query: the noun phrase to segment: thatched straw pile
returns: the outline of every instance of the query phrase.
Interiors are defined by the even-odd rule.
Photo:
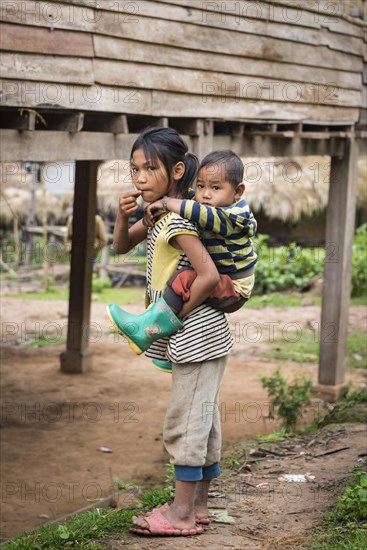
[[[130,165],[129,161],[118,160],[105,162],[101,166],[99,172],[97,186],[97,198],[98,206],[102,213],[106,213],[110,211],[115,212],[117,207],[119,194],[133,189],[130,172]]]
[[[329,157],[311,156],[291,158],[244,158],[246,190],[245,197],[255,212],[262,209],[267,217],[284,221],[298,221],[302,214],[311,215],[325,208],[328,200],[329,178],[330,161]],[[117,207],[119,195],[132,188],[128,161],[111,161],[102,164],[98,181],[98,205],[102,213],[115,212]],[[367,196],[366,171],[366,158],[359,160],[358,191],[357,203],[359,207],[365,207]]]
[[[278,158],[244,158],[246,187],[245,198],[255,212],[262,211],[270,219],[294,222],[298,221],[302,214],[310,215],[324,209],[327,205],[329,184],[329,157],[312,157]],[[98,207],[103,215],[111,214],[115,215],[120,194],[133,188],[130,175],[129,162],[121,160],[102,162],[98,175],[97,190]],[[6,182],[1,184],[0,220],[9,221],[13,218],[13,211],[21,220],[26,220],[29,208],[31,175],[20,173],[16,176],[6,178]],[[73,203],[74,190],[69,190],[59,198],[46,191],[47,216],[52,214],[55,221],[65,219]],[[367,200],[367,160],[364,156],[358,162],[358,184],[357,207],[366,208]],[[36,196],[36,217],[42,218],[44,200],[42,196],[42,191],[38,190]]]
[[[9,223],[13,221],[15,217],[24,224],[27,219],[29,211],[31,196],[31,189],[32,175],[27,172],[20,163],[11,163],[11,167],[6,167],[5,163],[1,165],[0,190],[0,221],[4,223]],[[63,217],[60,201],[57,197],[48,191],[38,187],[35,194],[35,215],[38,220],[43,220],[46,213],[47,218],[51,218],[56,221]]]
[[[22,189],[11,187],[12,188],[1,189],[0,212],[0,221],[7,223],[11,222],[15,216],[22,222],[26,222],[28,216],[30,200],[30,192]],[[47,219],[50,218],[55,222],[64,217],[60,206],[60,202],[56,196],[46,191],[44,195],[43,190],[37,189],[35,196],[35,218],[39,221],[43,220],[45,213]]]
[[[118,203],[118,199],[120,194],[133,188],[130,175],[130,168],[129,161],[117,160],[103,162],[99,168],[98,172],[97,189],[97,206],[103,216],[109,213],[115,214]],[[61,198],[61,207],[63,212],[66,213],[73,207],[73,201],[74,189],[64,193]]]
[[[297,222],[302,215],[311,215],[326,208],[328,197],[330,161],[329,157],[324,157],[308,156],[310,157],[280,158],[269,158],[265,159],[255,158],[242,159],[245,165],[245,178],[246,186],[245,197],[255,212],[262,210],[268,219],[278,219],[282,221]],[[360,158],[358,165],[358,184],[357,207],[366,208],[367,189],[366,176],[366,158]]]

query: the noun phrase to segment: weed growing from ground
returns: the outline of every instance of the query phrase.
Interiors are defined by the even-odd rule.
[[[270,410],[269,416],[274,418],[274,410],[281,421],[283,426],[289,431],[294,431],[298,420],[302,415],[303,408],[311,402],[311,395],[312,381],[302,376],[296,377],[292,384],[288,385],[281,373],[280,367],[278,367],[273,377],[262,376],[261,380],[263,387],[267,389],[270,400],[272,406]]]

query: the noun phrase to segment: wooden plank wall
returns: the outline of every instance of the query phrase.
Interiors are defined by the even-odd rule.
[[[366,95],[366,79],[362,76],[366,67],[366,24],[361,18],[352,17],[337,7],[340,2],[297,3],[284,0],[256,1],[139,0],[93,1],[89,0],[53,1],[12,0],[0,2],[1,32],[1,92],[0,105],[12,107],[62,107],[66,109],[172,117],[204,117],[217,119],[302,121],[333,123],[352,123],[359,120]],[[354,0],[359,7],[362,0]]]

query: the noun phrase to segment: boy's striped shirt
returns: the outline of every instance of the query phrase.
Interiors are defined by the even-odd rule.
[[[255,265],[257,261],[257,256],[253,248],[251,237],[255,235],[257,227],[257,223],[247,202],[243,198],[231,206],[213,207],[201,204],[193,200],[183,200],[181,205],[180,212],[181,217],[196,223],[201,230],[201,238],[203,243],[216,265],[219,272],[230,274],[241,270],[245,270]]]

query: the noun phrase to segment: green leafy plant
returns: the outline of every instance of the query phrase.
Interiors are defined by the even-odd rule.
[[[117,490],[127,490],[132,488],[135,486],[135,482],[133,481],[125,482],[120,478],[118,476],[112,475],[112,480]]]
[[[270,247],[266,244],[270,236],[262,234],[254,238],[254,246],[259,258],[259,267],[256,271],[256,279],[253,295],[262,295],[277,291],[281,291],[300,288],[312,278],[323,273],[325,258],[325,248],[308,248],[292,243],[288,246]],[[367,224],[363,224],[356,231],[353,243],[352,276],[352,297],[367,296]]]
[[[58,532],[61,539],[65,540],[69,540],[71,536],[71,534],[67,526],[62,524],[58,526]]]
[[[269,398],[270,398],[272,407],[269,416],[274,418],[274,409],[282,421],[282,425],[288,430],[293,430],[302,414],[302,408],[310,403],[312,381],[302,376],[296,377],[292,384],[288,385],[284,377],[282,376],[280,368],[278,367],[273,377],[261,376],[262,386],[267,389]]]
[[[332,515],[333,519],[344,524],[360,522],[367,522],[367,471],[365,471],[358,465],[354,471],[354,475],[355,481],[346,486],[343,493],[338,499],[335,510]]]
[[[92,283],[92,292],[95,293],[101,293],[104,289],[111,288],[111,281],[108,277],[102,278],[98,278],[97,274],[93,274]]]
[[[261,269],[257,269],[254,294],[261,294],[301,287],[314,276],[322,273],[324,268],[325,251],[320,248],[311,249],[309,248],[303,248],[292,242],[289,246],[275,247],[269,247],[266,243],[268,235],[259,235],[254,242],[255,249],[259,257],[259,267],[261,264]]]
[[[358,228],[355,235],[353,245],[352,272],[352,296],[366,296],[367,292],[367,271],[366,267],[367,263],[367,222]]]
[[[273,432],[269,434],[261,434],[256,436],[256,439],[260,442],[272,442],[283,441],[285,440],[287,436],[287,432],[285,428],[284,427],[279,430],[280,431]]]
[[[314,539],[308,547],[311,550],[337,550],[342,548],[346,550],[352,550],[367,547],[367,533],[366,529],[367,515],[367,473],[364,465],[358,464],[353,467],[354,481],[346,485],[342,494],[338,499],[334,511],[327,515],[324,519],[323,524],[319,526],[316,530]]]
[[[239,465],[240,467],[240,462],[238,458],[238,453],[235,451],[233,452],[225,458],[224,463],[225,467],[229,468],[230,469],[236,469]]]
[[[341,402],[337,405],[338,410],[343,410],[355,404],[363,403],[367,403],[367,388],[363,388],[363,389],[354,392],[349,395]]]

